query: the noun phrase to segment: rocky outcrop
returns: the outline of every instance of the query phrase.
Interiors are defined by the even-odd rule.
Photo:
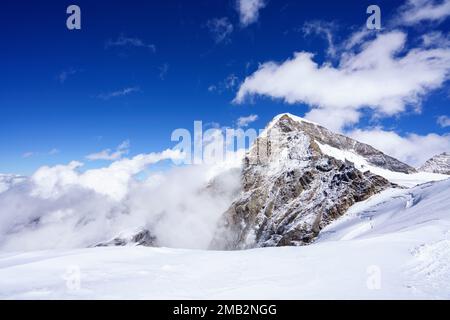
[[[426,161],[418,170],[423,172],[427,172],[434,173],[450,175],[450,153],[445,152],[443,153],[435,156]]]
[[[156,246],[156,238],[151,234],[149,230],[143,228],[136,230],[130,232],[123,232],[116,237],[108,241],[99,243],[93,247],[100,247],[121,246],[129,246],[127,245],[136,246],[146,246],[151,247]]]
[[[283,115],[270,124],[263,134],[259,137],[246,156],[242,174],[242,193],[225,213],[211,247],[223,249],[238,249],[271,246],[302,245],[312,242],[322,228],[345,213],[350,206],[357,202],[362,201],[392,185],[389,181],[368,171],[364,172],[357,169],[354,164],[348,161],[341,161],[323,153],[318,143],[330,145],[341,150],[349,150],[363,157],[371,164],[394,171],[414,173],[414,169],[392,158],[369,146],[330,131],[312,123],[295,119],[288,115]]]

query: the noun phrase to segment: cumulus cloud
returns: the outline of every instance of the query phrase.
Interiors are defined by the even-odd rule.
[[[405,5],[399,8],[400,17],[396,20],[397,24],[408,25],[408,26],[417,24],[423,22],[428,21],[441,22],[450,16],[450,0],[444,0],[440,1],[434,0],[408,0]]]
[[[258,118],[258,115],[254,114],[250,114],[252,115],[240,117],[238,118],[236,123],[238,127],[246,127],[251,123],[255,122]]]
[[[117,147],[115,151],[113,151],[110,149],[106,149],[96,153],[90,154],[86,156],[86,159],[93,161],[98,160],[105,160],[112,161],[117,160],[121,158],[125,155],[129,153],[130,144],[130,140],[125,140]]]
[[[176,160],[180,159],[184,156],[177,150],[168,149],[160,153],[140,154],[130,159],[126,158],[113,162],[110,166],[98,169],[94,169],[79,173],[79,169],[84,165],[80,162],[74,161],[66,165],[59,165],[52,167],[44,166],[37,170],[31,178],[33,182],[37,187],[33,194],[45,198],[57,197],[68,188],[76,185],[96,192],[116,200],[120,200],[126,195],[128,184],[133,176],[139,173],[149,165],[166,159]]]
[[[445,128],[450,126],[450,117],[446,116],[447,115],[443,115],[438,117],[437,122],[441,127]]]
[[[230,22],[227,17],[223,17],[221,18],[216,18],[212,19],[207,22],[207,26],[211,35],[216,43],[226,43],[230,42],[229,36],[230,36],[234,29],[232,24]]]
[[[234,101],[241,104],[247,96],[260,95],[281,99],[290,104],[299,103],[307,104],[313,109],[305,117],[323,124],[329,113],[335,116],[331,122],[340,123],[333,129],[340,129],[347,124],[357,123],[362,109],[370,109],[378,116],[391,116],[405,111],[407,106],[411,105],[417,109],[423,97],[432,90],[441,87],[449,77],[450,69],[450,47],[428,48],[413,48],[404,53],[407,37],[405,33],[398,31],[379,34],[375,39],[363,43],[361,51],[351,52],[341,56],[338,67],[326,62],[320,65],[314,61],[314,54],[306,52],[296,52],[293,57],[281,63],[271,61],[262,64],[256,72],[246,78],[240,87]]]
[[[98,95],[98,98],[105,100],[110,100],[108,99],[126,96],[136,92],[140,92],[140,88],[138,87],[128,87],[122,89],[106,93],[102,93]]]
[[[156,51],[156,47],[154,44],[150,44],[145,42],[141,39],[134,37],[128,37],[123,34],[121,34],[117,39],[113,40],[112,39],[108,40],[105,44],[106,49],[114,47],[132,47],[149,49],[152,53]]]
[[[257,21],[259,17],[259,11],[266,6],[266,0],[237,0],[237,10],[239,14],[240,20],[241,25],[245,27]]]
[[[450,135],[442,135],[434,134],[420,135],[412,133],[402,136],[393,131],[386,131],[381,128],[373,128],[371,129],[358,129],[347,133],[348,135],[357,140],[371,145],[387,154],[413,166],[417,167],[423,164],[427,160],[433,156],[441,153],[450,151]]]

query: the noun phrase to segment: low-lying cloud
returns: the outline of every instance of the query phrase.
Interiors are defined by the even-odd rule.
[[[0,193],[0,250],[6,251],[88,247],[111,239],[124,231],[146,228],[156,237],[158,246],[190,248],[207,248],[213,236],[219,218],[228,207],[239,188],[240,168],[233,163],[179,167],[163,172],[154,172],[144,179],[138,177],[148,166],[160,161],[172,159],[179,159],[184,156],[179,151],[167,150],[160,153],[144,154],[114,162],[110,166],[81,172],[82,164],[75,161],[67,165],[40,168],[30,178],[24,178],[18,183],[9,183],[5,175]]]

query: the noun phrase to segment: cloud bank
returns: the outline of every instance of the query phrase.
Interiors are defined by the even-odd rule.
[[[119,160],[104,168],[81,171],[82,164],[75,161],[68,164],[41,168],[28,178],[23,178],[15,184],[10,176],[0,175],[0,251],[17,251],[62,248],[75,248],[91,246],[111,239],[123,232],[146,228],[157,238],[157,245],[170,247],[193,248],[207,248],[212,238],[219,218],[228,207],[239,188],[240,169],[235,162],[225,162],[209,165],[178,167],[165,172],[154,172],[144,179],[137,176],[151,164],[168,159],[179,159],[185,155],[173,150],[167,150],[160,153],[142,154],[129,159]]]

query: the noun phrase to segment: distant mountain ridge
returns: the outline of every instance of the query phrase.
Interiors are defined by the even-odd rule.
[[[425,162],[418,170],[423,172],[427,172],[434,173],[450,175],[450,153],[446,152],[443,153],[435,156],[434,156]]]

